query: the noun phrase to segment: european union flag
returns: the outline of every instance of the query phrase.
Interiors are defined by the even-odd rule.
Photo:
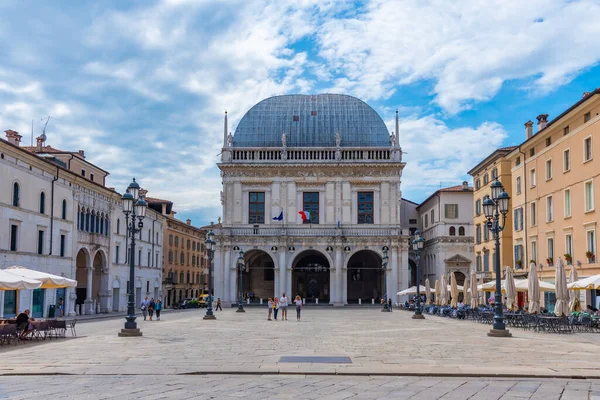
[[[279,215],[279,216],[271,218],[274,220],[282,221],[283,219],[283,211],[281,211]]]

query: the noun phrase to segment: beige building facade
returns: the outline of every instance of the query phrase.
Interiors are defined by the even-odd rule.
[[[526,140],[505,157],[511,164],[512,207],[515,220],[513,224],[513,263],[525,265],[530,261],[536,262],[542,280],[553,281],[555,273],[554,264],[561,257],[566,264],[575,264],[580,278],[600,274],[600,266],[597,259],[598,212],[595,205],[600,205],[598,191],[600,168],[600,155],[596,154],[600,139],[600,89],[585,94],[582,99],[549,123],[547,114],[537,116],[537,133],[533,133],[533,122],[529,121],[525,124]],[[584,294],[586,302],[600,303],[595,291]]]

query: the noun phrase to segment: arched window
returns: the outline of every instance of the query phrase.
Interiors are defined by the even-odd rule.
[[[91,216],[89,208],[86,210],[85,221],[85,231],[88,232],[90,231]]]
[[[173,264],[171,263],[173,263],[173,254],[172,250],[169,250],[168,259],[169,263]]]
[[[187,241],[187,248],[189,251],[191,244],[191,243],[189,239]]]
[[[45,212],[45,193],[43,192],[40,193],[39,204],[39,212],[42,214],[46,213]]]
[[[459,236],[465,236],[465,228],[461,226],[460,228],[459,226]]]
[[[118,234],[120,234],[120,219],[117,219],[117,223],[116,232]]]
[[[98,211],[96,214],[96,228],[95,232],[98,233],[100,233],[100,214]]]
[[[173,243],[173,236],[171,233],[169,236],[169,245],[171,245],[172,247]]]
[[[195,251],[196,251],[196,243],[194,240],[192,243],[192,250]]]
[[[175,236],[175,247],[178,247],[179,245],[179,237]]]
[[[64,199],[63,198],[62,205],[62,219],[65,220],[66,220],[67,214],[67,201]]]
[[[110,219],[108,215],[106,215],[105,218],[105,236],[109,236],[110,232]]]
[[[183,252],[181,252],[180,257],[180,264],[183,265],[184,265],[185,261],[185,257]]]
[[[198,272],[196,275],[196,281],[199,285],[200,281],[200,275]]]
[[[187,274],[186,279],[187,277],[186,283],[188,283],[189,285],[190,281],[190,274],[188,270]]]
[[[196,258],[194,254],[192,257],[192,266],[195,266],[196,264]]]
[[[20,205],[20,187],[18,183],[16,181],[13,185],[13,192],[12,205],[16,207],[19,207]]]
[[[451,236],[455,236],[456,234],[456,230],[454,226],[451,226],[449,229],[449,235]]]
[[[95,224],[96,222],[95,211],[92,210],[91,214],[90,215],[90,221],[89,232],[94,233],[95,231]]]
[[[180,281],[179,283],[184,283],[184,273],[182,272],[181,271],[179,275]]]
[[[104,217],[103,212],[99,220],[99,232],[102,236],[104,233]]]

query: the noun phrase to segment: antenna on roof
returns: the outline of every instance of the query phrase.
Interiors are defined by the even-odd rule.
[[[46,120],[46,122],[44,126],[42,134],[45,135],[45,131],[51,117],[49,115]]]

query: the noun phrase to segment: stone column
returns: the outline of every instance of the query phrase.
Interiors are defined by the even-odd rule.
[[[95,313],[94,305],[94,301],[92,297],[93,273],[93,266],[91,265],[92,261],[90,259],[90,265],[87,266],[87,279],[86,294],[86,298],[84,302],[84,306],[85,310],[84,312],[87,316]]]
[[[343,254],[341,244],[335,245],[335,254],[334,258],[335,268],[335,281],[334,279],[335,287],[335,296],[336,296],[334,305],[339,306],[343,306],[345,303],[345,291],[342,287],[343,283]]]
[[[398,297],[396,294],[399,290],[399,270],[398,255],[399,249],[397,245],[391,245],[391,270],[392,268],[391,274],[392,278],[390,283],[392,284],[388,286],[391,292],[388,292],[388,297],[390,297],[394,303],[398,301]]]
[[[280,280],[278,289],[277,290],[281,293],[277,293],[278,296],[280,296],[282,292],[286,292],[287,296],[291,298],[292,295],[291,290],[291,271],[292,270],[288,271],[286,263],[286,250],[285,246],[280,246],[279,259],[279,269],[280,273],[279,273],[281,280]]]
[[[222,302],[226,302],[231,301],[232,296],[230,292],[231,267],[232,269],[231,260],[231,250],[229,246],[223,246],[222,251],[224,254],[224,264],[222,270],[223,278],[224,282],[223,283]],[[235,289],[232,293],[236,293]]]

